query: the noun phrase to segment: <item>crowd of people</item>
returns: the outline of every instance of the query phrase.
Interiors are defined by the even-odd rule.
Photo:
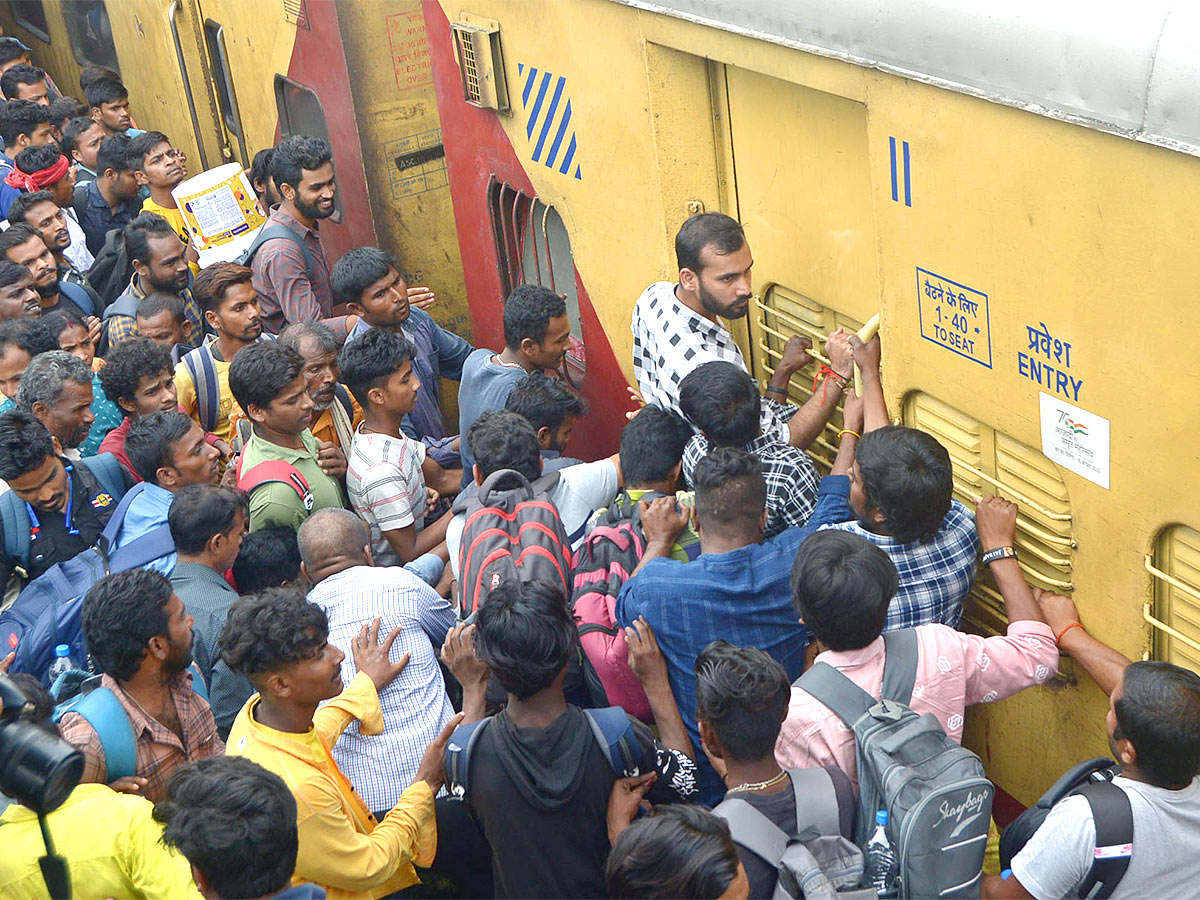
[[[0,38],[0,215],[0,494],[2,617],[44,596],[87,554],[104,554],[79,611],[80,643],[57,646],[81,677],[71,681],[30,664],[31,627],[0,665],[28,699],[27,715],[83,753],[83,780],[45,821],[78,896],[113,897],[823,897],[872,877],[862,822],[890,812],[863,805],[886,792],[860,726],[822,691],[831,679],[882,718],[913,714],[957,753],[967,709],[1047,684],[1067,654],[1112,698],[1105,722],[1118,789],[1131,811],[1132,839],[1111,848],[1086,796],[1059,802],[1001,873],[975,875],[943,896],[1072,897],[1103,855],[1126,862],[1108,897],[1191,896],[1200,871],[1190,843],[1200,834],[1200,676],[1166,662],[1131,661],[1093,637],[1071,598],[1031,588],[1019,564],[1017,504],[989,495],[969,505],[955,498],[951,457],[931,434],[892,423],[880,374],[881,341],[835,330],[818,353],[804,337],[788,340],[762,393],[726,324],[749,313],[752,251],[738,222],[717,212],[692,215],[675,236],[678,278],[651,284],[632,307],[634,402],[614,455],[598,459],[570,435],[589,407],[558,374],[572,330],[563,296],[542,286],[520,285],[503,302],[503,347],[479,347],[436,323],[437,298],[381,247],[359,247],[330,262],[319,239],[337,192],[332,150],[324,139],[296,134],[257,154],[248,174],[273,230],[248,260],[201,265],[171,191],[188,176],[187,158],[164,133],[134,127],[127,90],[115,73],[89,66],[79,80],[84,102],[62,94],[15,38]],[[15,803],[0,815],[0,897],[48,897],[38,816]],[[986,637],[960,630],[964,602],[985,567],[1006,604],[1007,633]],[[891,833],[903,897],[920,884],[898,829]],[[824,478],[809,450],[820,435],[836,433],[837,456]],[[443,417],[445,384],[458,382],[457,422]],[[808,402],[790,401],[793,377],[813,381]],[[826,848],[856,874],[839,886]],[[801,847],[813,880],[798,880],[793,848]]]

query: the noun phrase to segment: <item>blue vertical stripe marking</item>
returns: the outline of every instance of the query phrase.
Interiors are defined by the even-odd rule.
[[[904,180],[905,206],[912,207],[911,192],[910,161],[910,151],[909,142],[903,141],[903,148]]]
[[[898,201],[898,181],[897,164],[896,141],[894,137],[889,137],[890,147],[891,179],[891,186],[892,198],[894,202]]]

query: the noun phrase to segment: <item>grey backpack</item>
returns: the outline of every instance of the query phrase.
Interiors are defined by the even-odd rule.
[[[934,715],[919,716],[909,708],[915,681],[918,653],[915,629],[886,633],[882,699],[877,700],[836,669],[824,663],[816,663],[795,683],[838,715],[854,731],[860,794],[855,837],[864,846],[873,830],[876,810],[885,809],[889,814],[887,833],[899,866],[898,888],[900,898],[943,898],[978,897],[994,792],[977,755],[950,739]]]
[[[786,833],[746,800],[729,796],[712,810],[727,821],[734,841],[776,868],[778,875],[773,897],[812,900],[874,900],[876,893],[873,888],[861,888],[865,861],[862,851],[840,834],[837,796],[832,779],[824,769],[788,770],[796,800],[797,822],[794,835]]]

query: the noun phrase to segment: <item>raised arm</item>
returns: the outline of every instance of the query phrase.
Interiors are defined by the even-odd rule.
[[[1110,694],[1122,680],[1124,669],[1133,662],[1119,652],[1090,635],[1082,625],[1078,609],[1070,598],[1046,591],[1036,590],[1035,598],[1047,622],[1055,633],[1060,651],[1068,654],[1080,664],[1105,694]]]
[[[1010,622],[1026,620],[1045,622],[1041,609],[1035,601],[1015,556],[990,561],[991,571],[1003,598]],[[980,500],[976,509],[976,525],[983,553],[1000,548],[1013,548],[1015,541],[1018,504],[988,494]]]
[[[637,676],[645,691],[658,727],[662,745],[670,749],[678,750],[695,761],[695,752],[685,727],[670,685],[666,663],[650,625],[644,617],[639,616],[625,632],[629,650],[628,662],[631,670]]]
[[[832,374],[821,376],[812,397],[802,405],[788,423],[791,444],[801,449],[807,449],[825,426],[841,398],[844,389],[853,376],[853,354],[849,335],[839,328],[828,336],[825,348]]]
[[[878,336],[865,344],[854,334],[848,337],[853,349],[854,362],[860,368],[864,406],[863,434],[890,424],[880,372],[881,352],[881,344]]]

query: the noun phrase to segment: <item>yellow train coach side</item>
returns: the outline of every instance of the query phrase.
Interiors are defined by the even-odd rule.
[[[1090,23],[1128,51],[1104,58],[1103,41],[1071,32],[1071,22],[1037,21],[1033,4],[1020,4],[1006,27],[965,12],[955,22],[891,21],[895,36],[928,54],[926,76],[897,49],[889,64],[867,53],[888,36],[820,27],[857,11],[877,26],[886,3],[741,2],[734,22],[725,3],[473,0],[468,4],[426,1],[426,23],[488,23],[487,60],[506,80],[511,108],[492,112],[540,201],[554,208],[566,223],[576,268],[618,361],[631,381],[629,312],[645,284],[674,274],[670,240],[684,217],[701,209],[722,209],[743,221],[753,253],[758,303],[739,335],[758,375],[767,377],[783,335],[857,325],[881,312],[888,398],[895,416],[936,434],[953,455],[960,496],[1001,493],[1021,503],[1020,554],[1033,584],[1073,594],[1091,631],[1135,659],[1146,654],[1196,667],[1200,656],[1200,521],[1196,483],[1200,430],[1193,394],[1200,367],[1194,347],[1200,309],[1194,301],[1200,167],[1183,122],[1153,129],[1154,72],[1167,66],[1180,21]],[[1002,789],[1027,805],[1070,763],[1106,752],[1103,722],[1107,699],[1066,659],[1059,680],[971,714],[967,736]],[[565,78],[581,174],[544,164],[523,74],[531,67]],[[972,627],[993,631],[1004,626],[997,594],[981,581],[967,615]],[[1052,68],[1063,80],[1042,98],[1023,79],[1050,78]],[[1150,32],[1164,36],[1140,69],[1135,59]],[[1047,72],[1022,73],[1025,55],[1041,53]],[[954,65],[982,73],[973,81],[954,79]]]

